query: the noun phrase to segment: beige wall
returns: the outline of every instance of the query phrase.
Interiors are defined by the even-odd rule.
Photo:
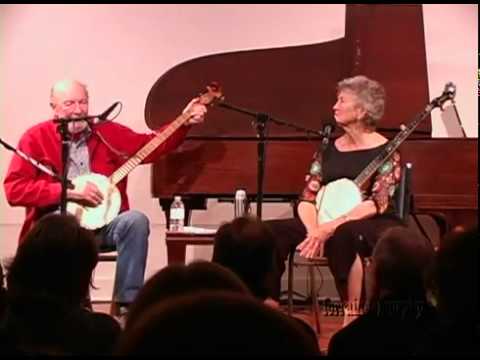
[[[88,84],[91,97],[91,113],[98,113],[117,100],[123,101],[123,112],[117,121],[139,131],[148,131],[143,116],[145,102],[149,89],[161,75],[178,63],[205,55],[232,51],[306,44],[330,40],[344,36],[345,5],[150,5],[0,5],[0,137],[14,146],[23,132],[31,125],[50,116],[48,101],[49,90],[53,82],[64,77],[78,78]],[[468,136],[476,138],[478,129],[477,75],[478,31],[478,5],[448,5],[424,5],[424,14],[430,94],[439,95],[446,81],[454,81],[458,87],[457,102],[461,119]],[[156,200],[151,198],[149,190],[150,166],[142,166],[133,171],[128,182],[132,207],[145,212],[153,223],[147,275],[165,266],[164,216]],[[24,215],[23,209],[9,207],[1,190],[0,195],[0,257],[11,256],[15,251],[17,234]],[[213,224],[231,218],[232,212],[230,205],[211,200],[207,212],[194,214],[193,222],[199,224]],[[286,217],[291,214],[287,205],[266,205],[265,217]],[[0,171],[2,182],[11,154],[2,148],[0,158]],[[445,130],[436,113],[433,117],[433,134],[437,137],[445,136]],[[189,249],[188,259],[210,257],[210,249]],[[109,278],[111,271],[98,269],[98,274]]]

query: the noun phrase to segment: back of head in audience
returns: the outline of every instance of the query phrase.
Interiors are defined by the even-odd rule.
[[[212,260],[234,271],[247,285],[253,293],[253,294],[262,299],[267,297],[266,282],[266,277],[273,261],[274,247],[274,240],[273,235],[265,224],[256,218],[248,217],[239,217],[230,222],[222,225],[218,230],[215,236],[214,243],[214,248]]]
[[[218,264],[205,261],[196,261],[186,265],[180,264],[176,264],[165,267],[149,279],[141,289],[134,302],[130,307],[126,323],[126,328],[131,327],[146,309],[147,310],[154,305],[168,300],[173,297],[203,290],[219,290],[232,291],[241,294],[251,296],[251,293],[241,279],[230,270]]]
[[[45,300],[70,305],[80,305],[88,293],[91,277],[98,260],[98,253],[93,233],[81,227],[75,217],[68,215],[48,215],[38,221],[26,236],[24,241],[19,245],[15,256],[8,268],[7,283],[9,298],[15,301],[20,299]]]
[[[461,232],[452,232],[442,239],[439,249],[436,255],[435,268],[433,272],[433,281],[435,285],[435,293],[441,322],[435,338],[435,355],[448,356],[455,354],[465,356],[478,357],[480,353],[479,345],[480,341],[478,307],[478,257],[479,249],[478,226],[467,231]]]
[[[319,355],[318,342],[311,338],[301,326],[292,319],[281,313],[264,305],[253,298],[239,295],[231,292],[206,291],[177,297],[156,305],[141,315],[135,325],[124,333],[118,349],[118,354],[125,355],[205,356],[256,356],[265,355],[292,356]]]
[[[478,251],[479,249],[478,226],[468,231],[460,233],[451,233],[442,240],[436,259],[435,279],[437,291],[437,295],[438,307],[445,320],[451,323],[473,323],[477,315],[478,297]]]
[[[53,214],[41,218],[26,235],[23,242],[19,246],[12,262],[8,267],[7,280],[8,307],[5,325],[9,336],[10,347],[16,353],[26,355],[91,354],[105,354],[109,352],[120,331],[119,323],[105,314],[94,314],[82,308],[82,304],[88,293],[93,270],[98,262],[97,246],[92,232],[81,227],[74,216]]]
[[[400,300],[414,299],[424,301],[426,294],[426,274],[432,263],[434,258],[434,254],[432,248],[423,241],[416,232],[411,231],[404,227],[395,227],[384,232],[379,240],[372,254],[372,262],[368,271],[367,288],[369,301],[374,302],[388,296],[393,296]]]
[[[4,276],[3,267],[0,263],[0,288],[3,289],[4,289]]]
[[[0,263],[0,325],[2,322],[3,316],[6,309],[7,304],[7,300],[6,291],[4,284],[4,278],[3,267]]]

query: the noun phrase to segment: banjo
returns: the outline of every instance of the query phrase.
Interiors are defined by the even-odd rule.
[[[453,101],[456,92],[456,88],[454,84],[450,82],[446,84],[442,95],[432,100],[426,107],[408,126],[404,126],[401,130],[386,146],[365,168],[353,181],[346,178],[339,179],[331,182],[322,187],[318,193],[316,198],[317,220],[319,224],[334,220],[346,214],[362,202],[364,198],[360,189],[368,180],[387,160],[403,142],[428,115],[436,106],[443,110],[442,106],[445,101],[449,100]]]
[[[95,184],[103,196],[103,201],[98,205],[94,207],[82,205],[71,201],[67,202],[67,212],[74,215],[79,221],[81,226],[90,230],[94,230],[102,227],[108,224],[118,215],[121,205],[121,198],[120,193],[116,185],[123,179],[150,154],[167,139],[179,128],[189,120],[191,113],[188,111],[178,116],[167,128],[153,138],[139,150],[127,161],[109,177],[96,173],[91,173],[79,176],[73,179],[72,183],[78,191],[82,191],[86,186],[88,182]],[[223,98],[220,86],[213,82],[206,87],[206,91],[199,96],[199,103],[206,105],[210,105],[215,101]]]

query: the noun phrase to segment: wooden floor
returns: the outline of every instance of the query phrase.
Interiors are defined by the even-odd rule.
[[[316,335],[318,336],[319,346],[322,352],[326,354],[328,347],[329,342],[334,333],[341,329],[343,321],[343,316],[334,316],[326,315],[324,311],[320,311],[320,333]],[[310,310],[310,306],[296,306],[294,311],[293,316],[303,319],[311,325],[314,330],[315,328],[315,323],[313,315]],[[282,311],[283,309],[286,314],[287,309],[282,307]]]
[[[333,334],[341,328],[343,321],[343,316],[332,314],[328,314],[321,310],[320,313],[320,334],[318,335],[319,347],[325,355],[328,348],[328,344]],[[293,315],[306,321],[315,329],[314,319],[311,313],[310,306],[295,306]],[[93,306],[94,310],[100,312],[108,313],[110,308],[110,303],[94,303]],[[286,313],[287,311],[287,307],[282,305],[281,310]]]

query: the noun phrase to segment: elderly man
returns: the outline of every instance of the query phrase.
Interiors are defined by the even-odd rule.
[[[106,225],[95,231],[102,248],[114,249],[118,250],[118,257],[114,299],[120,307],[128,306],[134,299],[143,282],[148,248],[149,224],[148,218],[139,211],[129,210],[129,204],[126,192],[127,175],[117,185],[121,200],[119,215]],[[71,138],[67,177],[71,179],[92,172],[109,176],[157,134],[139,134],[120,124],[108,121],[91,127],[86,121],[69,122],[68,128]],[[28,162],[15,155],[12,159],[4,183],[6,195],[9,205],[26,207],[26,219],[20,235],[20,241],[36,221],[45,214],[58,210],[61,196],[61,184],[48,174],[39,171]],[[55,122],[51,119],[35,125],[26,131],[19,140],[18,149],[58,172],[62,171],[61,156],[61,139]],[[80,118],[88,115],[89,99],[87,87],[78,80],[61,80],[52,87],[50,101],[54,118]],[[207,108],[194,98],[183,111],[189,117],[188,121],[144,159],[142,163],[152,162],[160,156],[175,149],[184,139],[191,125],[203,122]],[[95,207],[103,201],[103,194],[95,184],[89,182],[84,188],[67,189],[67,200]]]

